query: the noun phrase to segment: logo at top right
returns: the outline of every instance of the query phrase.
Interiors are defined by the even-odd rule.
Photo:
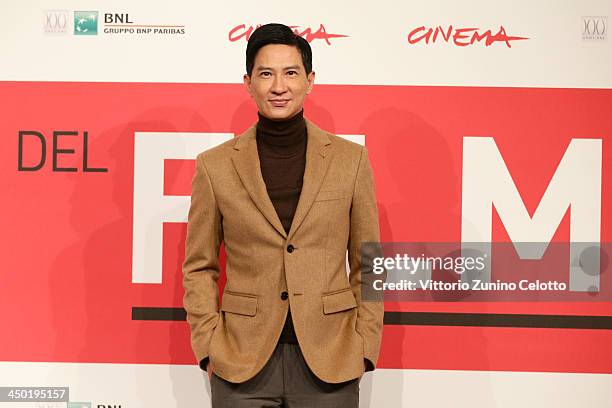
[[[607,16],[582,16],[582,40],[607,40]]]

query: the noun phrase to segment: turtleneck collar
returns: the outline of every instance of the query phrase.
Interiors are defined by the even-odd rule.
[[[306,125],[302,110],[290,118],[282,120],[272,120],[262,115],[258,111],[257,135],[261,142],[265,143],[272,146],[285,147],[299,145],[306,139]]]

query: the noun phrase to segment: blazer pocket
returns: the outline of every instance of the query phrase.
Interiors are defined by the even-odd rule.
[[[320,191],[315,199],[315,201],[323,201],[340,199],[344,198],[345,195],[344,190],[323,190],[325,191]]]
[[[222,299],[221,310],[227,312],[249,316],[255,316],[257,311],[257,302],[258,300],[256,295],[244,294],[225,291]]]
[[[350,288],[346,288],[338,291],[329,292],[322,295],[323,309],[323,314],[329,314],[351,309],[357,307],[356,300]]]

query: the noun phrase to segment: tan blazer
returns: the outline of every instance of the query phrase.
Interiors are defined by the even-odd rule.
[[[248,380],[261,370],[275,349],[290,305],[297,338],[308,366],[323,381],[337,383],[360,377],[364,372],[364,357],[376,365],[382,336],[384,305],[382,301],[362,301],[360,244],[365,241],[379,242],[379,229],[374,180],[366,148],[321,130],[307,119],[307,149],[302,191],[290,231],[286,233],[270,200],[261,174],[256,142],[256,126],[252,126],[240,136],[199,154],[192,184],[191,206],[189,210],[185,260],[183,266],[184,304],[191,329],[192,348],[198,361],[208,356],[215,374],[235,384]],[[226,254],[226,284],[219,310],[219,248],[223,241]],[[347,277],[346,262],[347,250],[351,274]]]

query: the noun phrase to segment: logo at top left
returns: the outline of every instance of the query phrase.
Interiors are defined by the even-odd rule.
[[[74,11],[74,35],[98,35],[98,11]]]
[[[63,34],[67,32],[69,25],[69,12],[65,10],[45,10],[43,14],[44,14],[43,28],[44,33]]]

